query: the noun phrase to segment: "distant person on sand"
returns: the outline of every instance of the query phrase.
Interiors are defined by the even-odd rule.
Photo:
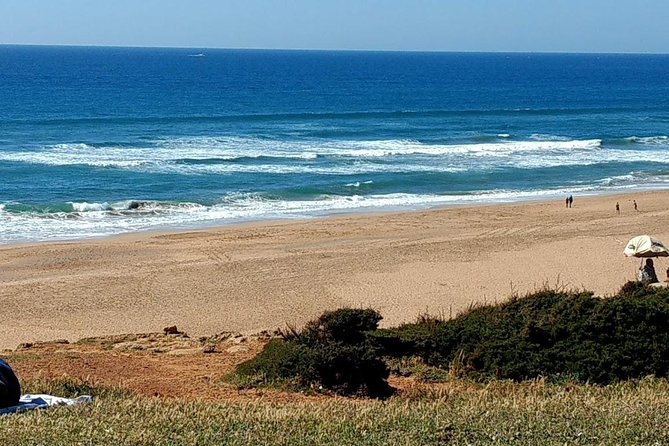
[[[569,197],[567,196],[565,200],[565,205],[567,209],[569,206]]]
[[[0,359],[0,409],[18,405],[21,392],[19,381],[9,365],[4,360]]]
[[[616,212],[619,216],[620,212],[620,209],[619,202],[616,202]]]
[[[572,206],[573,200],[573,196],[571,195],[569,195],[568,200],[568,207],[571,208]]]
[[[665,282],[669,282],[669,267],[666,272],[666,277]]]
[[[637,201],[633,200],[633,204],[635,212],[636,211],[638,211],[638,207],[636,202]]]
[[[646,265],[639,269],[639,281],[645,284],[657,283],[658,281],[654,267],[653,260],[649,258],[646,261]]]

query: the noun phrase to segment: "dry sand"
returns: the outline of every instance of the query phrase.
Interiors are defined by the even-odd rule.
[[[589,198],[575,197],[573,208],[565,210],[564,201],[454,208],[421,212],[328,218],[320,221],[260,224],[184,233],[123,236],[103,240],[4,247],[0,252],[0,348],[14,348],[19,343],[63,338],[71,340],[92,336],[156,331],[173,324],[195,337],[225,331],[251,332],[282,327],[287,323],[299,325],[327,310],[343,306],[372,307],[380,311],[387,326],[414,320],[421,313],[452,315],[474,302],[504,300],[514,292],[522,294],[547,285],[590,290],[601,296],[615,293],[625,281],[634,279],[640,261],[623,257],[624,243],[633,236],[647,233],[669,241],[669,191]],[[669,260],[657,260],[657,275],[664,279]],[[615,214],[615,201],[621,202],[621,215]],[[632,198],[639,203],[639,212],[633,211]]]

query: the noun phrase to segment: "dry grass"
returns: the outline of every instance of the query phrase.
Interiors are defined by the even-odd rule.
[[[541,381],[521,383],[493,382],[485,385],[456,380],[437,385],[416,385],[385,402],[334,398],[319,402],[277,404],[263,401],[213,404],[202,402],[167,401],[119,392],[101,391],[94,404],[80,407],[56,409],[0,419],[0,437],[5,445],[74,445],[78,444],[117,445],[422,445],[441,444],[556,445],[572,444],[586,445],[669,445],[669,419],[666,415],[669,404],[669,384],[668,380],[648,378],[639,382],[627,382],[603,387],[588,385],[549,385]],[[44,391],[63,389],[61,382],[27,384]],[[75,384],[67,383],[72,392],[78,391]]]

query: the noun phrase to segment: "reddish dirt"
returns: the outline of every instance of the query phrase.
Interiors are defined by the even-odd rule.
[[[127,389],[142,395],[173,399],[220,401],[268,400],[276,402],[307,401],[324,397],[316,395],[307,395],[264,389],[239,390],[234,385],[224,382],[224,378],[240,363],[255,356],[268,341],[268,337],[241,337],[232,335],[226,339],[209,339],[196,341],[188,338],[151,334],[100,338],[87,340],[72,344],[60,343],[43,343],[21,347],[16,350],[3,352],[2,356],[8,360],[21,380],[69,378],[82,381],[91,385]]]
[[[124,389],[142,395],[167,399],[194,400],[213,402],[251,402],[294,403],[325,400],[332,397],[325,394],[286,392],[270,389],[240,389],[224,380],[239,364],[257,355],[271,338],[267,332],[256,336],[244,336],[233,333],[223,333],[209,338],[191,339],[183,334],[171,335],[151,333],[147,334],[113,336],[85,339],[75,343],[59,341],[22,345],[15,350],[0,351],[0,357],[8,361],[21,381],[40,379],[71,379],[96,387]],[[408,396],[422,394],[426,388],[452,388],[452,385],[426,385],[409,378],[391,376],[389,382],[399,393]]]

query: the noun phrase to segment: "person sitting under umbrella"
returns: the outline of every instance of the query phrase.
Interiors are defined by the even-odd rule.
[[[659,282],[654,268],[653,261],[651,258],[647,258],[645,265],[639,271],[639,281],[644,284],[648,284],[655,283]]]

